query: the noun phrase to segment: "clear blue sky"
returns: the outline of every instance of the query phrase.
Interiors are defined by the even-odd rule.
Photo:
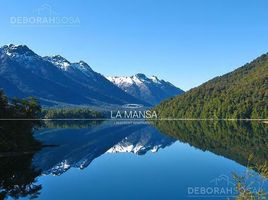
[[[200,84],[215,76],[224,74],[250,61],[268,50],[268,0],[262,0],[126,0],[93,0],[43,1],[31,0],[27,1],[17,0],[6,1],[0,0],[0,46],[11,43],[18,44],[26,44],[37,53],[43,55],[59,54],[72,61],[84,60],[96,71],[106,75],[130,75],[140,72],[150,76],[155,75],[171,82],[182,89],[187,90]],[[36,10],[46,4],[50,5],[57,16],[65,16],[78,17],[80,22],[74,26],[15,26],[10,21],[10,17],[19,16],[37,16]]]

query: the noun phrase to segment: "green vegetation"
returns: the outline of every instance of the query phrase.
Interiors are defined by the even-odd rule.
[[[209,151],[214,153],[225,157],[235,161],[245,166],[247,166],[248,157],[252,154],[254,154],[254,165],[261,164],[265,163],[268,159],[267,148],[268,150],[268,129],[264,123],[252,122],[217,121],[216,121],[153,121],[154,125],[159,129],[159,131],[164,133],[179,140],[179,141],[187,143],[201,150],[205,151]]]
[[[254,159],[254,157],[252,153],[248,158],[248,162],[247,169],[242,175],[238,175],[237,173],[233,173],[233,178],[235,182],[236,185],[236,189],[238,193],[236,196],[236,200],[265,200],[267,197],[267,193],[265,190],[264,186],[267,181],[268,177],[268,166],[266,160],[264,164],[259,164],[255,165],[251,163]]]
[[[93,119],[100,118],[102,117],[101,113],[100,113],[89,108],[51,108],[49,109],[43,109],[42,112],[42,117],[46,119]]]
[[[252,62],[232,72],[219,77],[217,77],[207,82],[196,88],[194,88],[184,94],[165,101],[160,104],[155,108],[160,118],[202,118],[235,119],[261,119],[268,118],[268,54],[264,54]]]
[[[23,197],[36,198],[41,189],[41,185],[35,183],[36,181],[36,177],[40,175],[41,171],[35,169],[32,165],[33,154],[38,151],[43,145],[33,137],[33,131],[34,127],[39,126],[40,122],[37,120],[30,120],[33,119],[39,119],[41,108],[38,102],[34,98],[24,99],[13,99],[9,102],[3,91],[0,89],[0,163],[0,199],[5,199],[9,197],[16,199]],[[7,120],[9,119],[21,119],[19,120]]]
[[[39,104],[37,100],[31,97],[27,99],[20,99],[16,98],[12,99],[9,103],[7,98],[2,90],[0,90],[0,119],[38,119],[41,110],[41,106]]]
[[[32,134],[34,127],[41,123],[37,120],[30,120],[33,119],[37,119],[40,114],[41,108],[39,104],[36,100],[32,98],[26,99],[12,99],[9,103],[7,98],[0,89],[0,119],[2,119],[0,122],[0,153],[7,152],[16,152],[33,151],[39,149],[41,146],[40,142],[35,140]],[[13,121],[7,119],[22,119],[19,121]]]

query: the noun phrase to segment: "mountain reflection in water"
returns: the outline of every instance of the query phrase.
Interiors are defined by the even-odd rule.
[[[113,153],[118,152],[131,152],[142,155],[151,150],[154,152],[161,148],[171,145],[175,140],[168,136],[161,134],[154,128],[148,125],[143,124],[137,125],[116,125],[112,122],[104,122],[89,128],[85,123],[85,127],[75,128],[50,128],[38,131],[36,134],[36,138],[46,144],[50,144],[56,145],[55,147],[45,148],[35,155],[33,161],[34,165],[40,169],[46,174],[51,174],[60,175],[71,167],[76,167],[82,169],[86,167],[96,158],[107,152]],[[55,126],[59,127],[59,123]]]
[[[204,121],[162,121],[151,124],[116,124],[113,122],[92,122],[78,121],[73,123],[65,121],[66,122],[48,122],[45,127],[41,128],[35,132],[34,137],[46,145],[52,145],[43,148],[38,152],[20,156],[0,157],[0,199],[4,198],[8,196],[15,198],[22,197],[38,197],[42,187],[37,178],[42,174],[44,176],[50,174],[59,176],[71,168],[78,168],[82,169],[88,167],[92,162],[95,159],[106,153],[111,154],[125,152],[133,153],[137,155],[143,155],[149,152],[155,153],[159,150],[171,146],[177,141],[188,144],[203,151],[208,151],[234,161],[246,167],[249,154],[254,154],[254,164],[265,163],[268,159],[268,142],[267,125],[259,122],[246,122]],[[175,151],[175,156],[180,153]],[[180,170],[180,167],[172,169]],[[187,151],[182,153],[187,155]]]

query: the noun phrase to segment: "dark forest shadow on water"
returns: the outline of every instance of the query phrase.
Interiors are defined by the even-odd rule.
[[[209,151],[235,161],[247,167],[247,162],[250,155],[253,154],[254,156],[253,164],[262,164],[268,160],[268,135],[267,131],[268,129],[267,125],[261,122],[238,121],[155,121],[154,126],[158,128],[159,131],[172,137],[182,142],[187,143],[195,147],[204,151]]]
[[[34,131],[43,127],[55,129],[74,128],[78,129],[83,128],[91,128],[97,126],[102,122],[98,121],[94,121],[89,123],[84,121],[78,121],[74,122],[66,121],[47,121],[47,122],[24,120],[2,120],[0,123],[0,199],[5,199],[9,197],[16,199],[24,197],[27,198],[36,198],[40,193],[42,186],[38,184],[36,178],[41,175],[42,170],[36,168],[32,162],[33,158],[37,152],[46,147],[50,146],[50,144],[43,144],[32,135]]]
[[[36,178],[41,175],[41,171],[36,169],[32,166],[32,162],[33,154],[28,154],[26,155],[15,156],[7,157],[1,157],[0,160],[0,199],[4,199],[8,197],[13,197],[11,198],[17,199],[21,197],[25,197],[34,198],[38,196],[42,187],[40,184],[36,183]]]
[[[15,153],[21,154],[25,152],[33,152],[39,150],[42,146],[42,144],[37,140],[33,137],[33,133],[34,129],[38,128],[41,122],[37,121],[30,121],[26,120],[24,121],[0,121],[0,156],[4,154]]]
[[[232,180],[234,184],[234,188],[235,194],[232,196],[236,199],[266,199],[267,195],[267,190],[268,168],[267,164],[268,158],[268,144],[267,125],[261,122],[239,121],[156,121],[154,124],[160,131],[181,141],[204,151],[209,151],[213,153],[235,161],[247,168],[242,174],[235,171],[232,172]]]
[[[0,124],[0,199],[4,199],[10,197],[17,199],[21,197],[28,197],[32,198],[37,197],[41,189],[41,185],[36,183],[36,179],[41,173],[41,171],[36,169],[32,166],[32,159],[35,153],[40,150],[42,146],[40,142],[36,140],[33,136],[33,130],[36,125],[38,125],[38,121],[1,121]]]

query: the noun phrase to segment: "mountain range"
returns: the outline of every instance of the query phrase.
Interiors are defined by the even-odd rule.
[[[111,82],[102,75],[96,72],[86,63],[82,61],[72,63],[66,59],[59,55],[42,57],[34,52],[25,45],[15,45],[11,44],[0,47],[0,88],[3,88],[8,97],[16,97],[23,98],[31,96],[38,98],[40,100],[41,104],[50,106],[55,105],[87,105],[94,106],[117,105],[121,105],[129,103],[140,104],[146,106],[150,106],[154,104],[144,100],[137,95],[133,95],[124,91],[120,88]],[[164,98],[170,97],[174,95],[174,90],[167,89],[162,96]],[[147,92],[150,94],[143,94],[146,96],[150,95],[157,96],[158,90],[144,90],[140,92]]]
[[[264,54],[251,62],[233,71],[222,76],[217,77],[203,84],[198,87],[194,88],[183,94],[162,102],[155,109],[160,117],[165,118],[201,118],[234,119],[267,119],[268,117],[268,54]]]
[[[184,93],[184,91],[176,87],[170,83],[163,80],[159,80],[156,76],[151,76],[153,77],[149,78],[145,75],[140,73],[137,74],[129,77],[125,76],[121,76],[107,77],[107,79],[114,83],[117,86],[132,96],[133,96],[150,104],[156,105],[157,104],[161,102],[161,101],[171,97],[177,95]]]

